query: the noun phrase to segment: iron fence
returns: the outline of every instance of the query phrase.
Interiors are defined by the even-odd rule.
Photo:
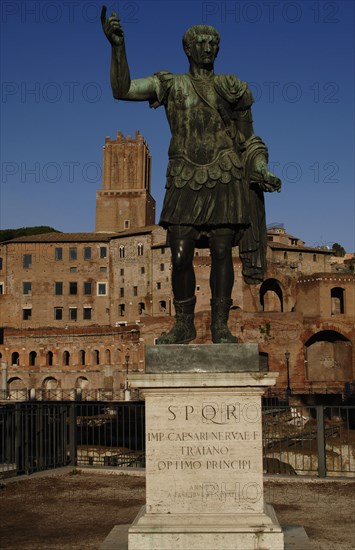
[[[54,468],[65,465],[70,461],[67,453],[67,408],[65,404],[43,404],[39,407],[37,403],[17,403],[13,405],[0,405],[0,473],[30,474],[39,471]]]
[[[128,467],[145,467],[145,407],[143,401],[115,402],[74,402],[19,402],[0,405],[0,475],[30,473],[66,465],[99,467],[108,466],[117,468]],[[294,407],[276,402],[262,405],[264,472],[276,474],[332,476],[355,476],[355,406],[302,406]]]
[[[101,388],[95,389],[85,389],[79,388],[65,389],[59,388],[55,389],[35,388],[28,389],[23,387],[23,389],[7,390],[0,390],[0,402],[15,402],[38,401],[110,401],[139,400],[139,390],[134,389],[124,390],[110,390]]]
[[[271,473],[281,473],[295,475],[344,476],[354,476],[355,472],[355,406],[299,406],[295,407],[284,405],[280,406],[264,405],[263,410],[263,447],[264,471]]]
[[[145,467],[145,409],[144,402],[115,403],[109,404],[104,402],[93,404],[84,403],[72,406],[75,417],[71,421],[76,424],[75,440],[72,444],[71,453],[73,461],[78,465],[125,467]]]

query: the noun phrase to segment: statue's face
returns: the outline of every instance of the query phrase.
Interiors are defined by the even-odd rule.
[[[196,36],[195,40],[190,44],[187,53],[189,57],[196,65],[201,67],[213,65],[215,59],[218,53],[219,47],[218,41],[216,37],[212,35],[207,35],[201,34]]]

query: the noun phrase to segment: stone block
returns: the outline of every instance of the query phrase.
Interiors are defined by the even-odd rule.
[[[258,348],[257,344],[239,344],[185,345],[170,345],[146,346],[145,353],[146,362],[144,371],[148,374],[165,373],[197,372],[195,373],[217,372],[221,373],[230,372],[236,372],[259,371],[259,361]]]

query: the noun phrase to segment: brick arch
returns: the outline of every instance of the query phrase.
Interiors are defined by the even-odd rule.
[[[345,339],[351,342],[353,339],[353,333],[351,330],[347,329],[343,326],[340,327],[338,323],[327,322],[325,323],[321,323],[317,326],[317,330],[312,330],[312,328],[306,329],[301,335],[301,340],[304,346],[306,346],[309,340],[317,334],[324,332],[333,332],[340,335],[340,337]]]
[[[25,384],[22,378],[18,377],[19,376],[16,376],[9,378],[7,382],[8,388],[10,391],[15,390],[21,390],[26,388]]]
[[[313,334],[305,343],[305,346],[308,347],[318,341],[327,341],[331,342],[342,341],[351,343],[350,339],[345,336],[337,330],[331,329],[323,329]]]
[[[56,378],[52,376],[48,376],[44,378],[42,382],[42,388],[46,390],[50,390],[57,389],[60,387],[60,381]]]
[[[260,303],[264,311],[271,312],[284,312],[284,291],[283,286],[279,280],[275,278],[270,278],[265,280],[262,284],[260,288],[259,295]]]
[[[80,376],[76,379],[75,383],[75,387],[76,389],[87,390],[89,389],[89,381],[87,377],[85,376]]]

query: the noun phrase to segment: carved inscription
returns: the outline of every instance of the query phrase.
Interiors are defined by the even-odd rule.
[[[171,432],[163,433],[165,432],[147,432],[148,441],[155,441],[159,442],[166,441],[181,441],[185,442],[198,441],[249,441],[256,440],[259,436],[258,431],[230,432],[209,432],[178,432],[177,433]]]
[[[157,467],[159,471],[184,470],[191,471],[203,469],[210,470],[251,470],[251,459],[231,456],[229,442],[250,442],[258,440],[260,436],[259,432],[255,430],[216,430],[215,426],[234,425],[240,423],[254,423],[259,421],[260,409],[253,404],[225,403],[220,404],[208,402],[198,407],[192,404],[180,405],[168,405],[167,410],[167,418],[172,429],[168,431],[151,431],[147,433],[147,442],[162,444],[168,442],[183,443],[175,447],[176,460],[158,460]],[[174,422],[182,423],[188,425],[193,423],[206,425],[206,431],[174,431]],[[213,427],[211,431],[207,429],[207,425]]]
[[[238,483],[240,482],[233,483],[223,482],[219,483],[215,482],[205,482],[200,484],[196,484],[192,486],[187,490],[176,490],[173,492],[169,492],[167,496],[171,499],[198,499],[205,503],[212,501],[226,502],[228,500],[237,503],[241,501],[256,502],[262,497],[262,490],[259,484],[254,482]]]

